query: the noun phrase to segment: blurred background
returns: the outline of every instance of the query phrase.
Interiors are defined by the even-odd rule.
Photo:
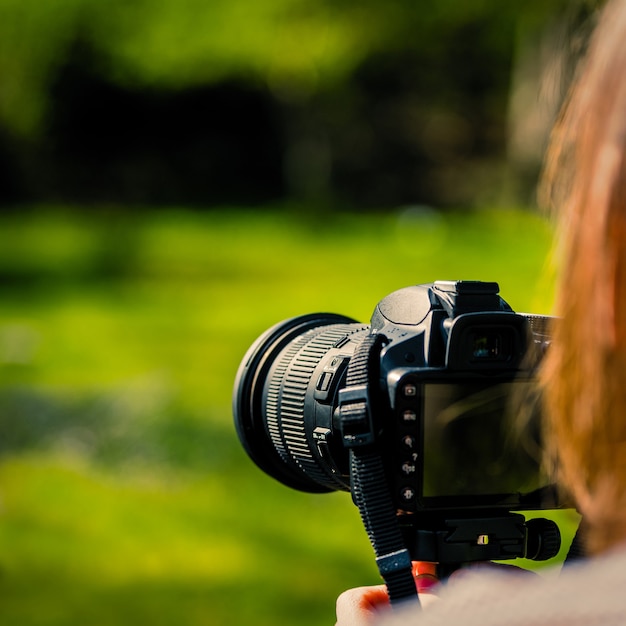
[[[89,0],[0,0],[0,622],[25,626],[151,624],[333,624],[335,596],[347,587],[379,582],[367,537],[348,494],[305,495],[271,481],[245,457],[232,426],[231,393],[237,367],[248,346],[269,326],[289,316],[324,310],[367,321],[377,301],[398,287],[440,279],[496,280],[514,310],[550,313],[553,299],[552,225],[536,207],[535,191],[546,139],[586,41],[599,1],[371,0],[111,0],[106,3]]]

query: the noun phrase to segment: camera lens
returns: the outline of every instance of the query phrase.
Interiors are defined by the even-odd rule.
[[[233,398],[233,411],[238,437],[251,459],[267,474],[286,485],[302,491],[317,493],[350,488],[347,476],[347,455],[334,435],[333,416],[338,389],[342,386],[350,356],[369,331],[369,327],[344,316],[322,313],[293,318],[275,325],[258,338],[245,355],[236,377]]]

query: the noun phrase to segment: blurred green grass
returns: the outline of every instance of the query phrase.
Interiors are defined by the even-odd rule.
[[[366,322],[377,301],[398,287],[440,279],[497,280],[503,296],[516,310],[549,313],[552,307],[551,225],[531,211],[491,209],[440,214],[423,206],[361,216],[338,213],[314,217],[294,207],[270,210],[159,211],[77,210],[49,207],[0,215],[0,623],[25,625],[108,624],[151,620],[153,624],[333,623],[335,596],[346,587],[378,581],[370,548],[348,494],[312,496],[291,491],[267,478],[244,456],[231,424],[231,392],[237,366],[247,347],[264,329],[286,317],[322,310],[342,313]]]

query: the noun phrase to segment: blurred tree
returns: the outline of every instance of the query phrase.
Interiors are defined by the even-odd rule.
[[[16,164],[33,199],[67,195],[65,184],[56,184],[58,164],[67,172],[80,163],[87,167],[80,148],[60,141],[59,132],[90,135],[82,124],[86,116],[104,113],[90,98],[98,94],[86,93],[84,115],[77,115],[76,100],[67,102],[69,76],[77,78],[73,94],[98,82],[106,92],[128,95],[130,108],[147,106],[148,116],[162,116],[145,132],[177,134],[175,116],[188,116],[189,109],[154,104],[187,91],[225,83],[239,104],[228,122],[223,111],[222,137],[228,137],[241,122],[239,135],[251,134],[249,143],[234,146],[244,158],[256,138],[251,126],[265,124],[274,141],[256,157],[260,176],[280,176],[267,192],[258,191],[260,200],[288,194],[314,199],[340,198],[360,204],[376,205],[403,202],[458,203],[495,196],[476,192],[498,186],[510,128],[524,118],[518,89],[516,114],[509,118],[509,94],[513,76],[520,83],[519,59],[523,57],[527,86],[531,54],[519,55],[528,41],[535,43],[553,30],[552,23],[573,5],[591,10],[600,0],[530,0],[499,3],[482,0],[387,0],[211,0],[111,0],[106,3],[89,0],[0,0],[0,122],[5,130],[6,163]],[[118,183],[119,200],[153,202],[159,191],[147,188],[172,168],[171,143],[146,144],[156,168],[149,174],[148,157],[137,167],[119,162],[105,166],[136,180],[135,191],[129,196]],[[218,165],[200,167],[195,182],[187,176],[172,183],[172,189],[197,186],[196,199],[203,203],[246,198],[217,188],[211,181],[221,179]],[[214,119],[205,128],[199,114],[193,114],[199,129],[183,162],[202,149],[198,140],[219,131]],[[223,97],[223,88],[195,100],[210,116],[210,99]],[[228,152],[227,141],[207,142],[206,151]],[[93,188],[93,201],[104,185],[113,191],[105,175]],[[120,130],[127,131],[135,123],[122,116]],[[268,115],[249,115],[262,103]],[[258,193],[250,174],[249,196]],[[96,142],[91,149],[100,153],[102,146]],[[130,132],[130,141],[143,138]]]

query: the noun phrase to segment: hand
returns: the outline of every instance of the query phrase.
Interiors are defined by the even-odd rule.
[[[351,589],[341,594],[337,601],[337,619],[336,626],[370,626],[380,614],[390,610],[389,599],[385,585],[377,585]],[[413,573],[421,604],[424,607],[436,600],[437,587],[439,582],[436,576],[436,567],[433,563],[419,562],[413,562]]]
[[[383,584],[378,586],[362,587],[349,590],[340,595],[337,601],[337,619],[336,626],[371,626],[381,614],[391,610],[386,588]],[[430,605],[438,601],[438,594],[440,587],[440,582],[437,577],[435,564],[423,562],[413,562],[413,573],[422,608],[426,608]],[[475,576],[487,571],[496,571],[513,575],[528,577],[534,577],[538,574],[509,564],[486,562],[478,562],[454,571],[447,580],[456,583]]]

